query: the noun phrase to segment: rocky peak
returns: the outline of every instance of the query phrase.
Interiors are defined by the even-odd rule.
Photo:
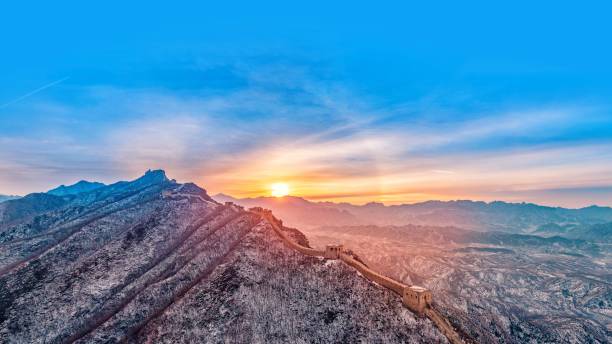
[[[144,175],[128,183],[134,187],[142,187],[170,182],[166,175],[165,171],[160,169],[154,170],[148,169]]]
[[[141,180],[147,180],[151,182],[162,182],[169,181],[164,170],[160,169],[154,170],[148,169],[143,176],[138,179]]]

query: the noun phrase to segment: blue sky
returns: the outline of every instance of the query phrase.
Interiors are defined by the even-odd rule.
[[[504,4],[484,2],[409,4],[402,2],[310,2],[299,5],[283,2],[231,3],[179,2],[104,3],[62,2],[43,4],[28,1],[4,6],[0,14],[3,50],[0,67],[0,194],[24,194],[83,179],[110,181],[133,178],[148,168],[162,167],[178,180],[193,180],[213,191],[248,196],[268,193],[268,183],[279,181],[291,184],[292,193],[314,199],[344,200],[360,203],[370,200],[398,203],[434,199],[466,199],[526,201],[565,206],[612,205],[612,65],[610,6],[605,3],[515,2]]]

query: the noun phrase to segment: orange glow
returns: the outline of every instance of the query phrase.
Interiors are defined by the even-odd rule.
[[[579,167],[569,163],[579,157],[600,156],[607,153],[604,149],[592,146],[568,148],[553,147],[536,150],[518,150],[502,155],[497,155],[486,152],[463,157],[443,154],[435,159],[415,156],[410,158],[396,157],[393,153],[394,146],[381,151],[375,142],[363,141],[355,142],[355,147],[340,144],[327,147],[297,144],[277,145],[243,153],[226,161],[222,161],[206,169],[207,175],[195,181],[199,184],[207,186],[212,194],[220,192],[239,198],[270,196],[280,197],[290,195],[316,201],[349,202],[355,204],[363,204],[374,201],[389,204],[415,203],[430,200],[448,200],[467,199],[488,201],[499,200],[515,202],[527,201],[542,204],[573,206],[587,206],[566,196],[563,203],[550,201],[550,196],[546,194],[546,189],[569,188],[578,188],[595,185],[610,185],[609,166],[603,166],[597,161],[585,159]],[[350,159],[346,157],[367,152],[368,159]],[[557,163],[544,169],[540,165],[549,165],[549,161],[564,161],[562,157],[567,158],[568,163]],[[605,204],[609,202],[598,198],[592,202]],[[178,177],[188,181],[192,176]]]

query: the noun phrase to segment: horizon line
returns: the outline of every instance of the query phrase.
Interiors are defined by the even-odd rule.
[[[491,204],[496,203],[533,205],[542,207],[566,209],[571,210],[579,210],[593,207],[604,208],[612,208],[612,205],[606,205],[594,204],[578,207],[567,207],[556,205],[551,205],[547,204],[522,201],[518,202],[499,200],[490,200],[492,201],[473,199],[451,199],[447,200],[433,199],[422,201],[413,202],[393,203],[377,201],[371,201],[363,203],[342,202],[319,200],[296,195],[289,195],[277,197],[269,195],[252,197],[246,197],[242,198],[234,196],[224,192],[219,192],[213,195],[210,195],[213,199],[218,196],[222,196],[229,197],[236,200],[254,200],[263,198],[268,199],[298,198],[309,202],[319,204],[323,203],[344,204],[348,204],[354,206],[365,206],[369,204],[380,204],[386,207],[397,206],[422,204],[432,202],[448,203],[455,202],[467,202]]]

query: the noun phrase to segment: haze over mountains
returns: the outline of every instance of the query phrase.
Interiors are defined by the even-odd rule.
[[[217,194],[216,199],[244,205],[270,208],[289,225],[298,226],[308,237],[313,247],[322,247],[329,242],[343,244],[355,249],[367,264],[404,283],[422,285],[433,291],[439,308],[445,312],[453,324],[467,333],[475,341],[485,343],[605,343],[612,339],[612,287],[609,267],[612,262],[612,208],[595,206],[579,209],[556,208],[522,203],[455,201],[447,202],[433,201],[415,204],[391,206],[374,203],[359,206],[343,203],[313,202],[296,197],[235,199]]]
[[[612,224],[612,208],[595,206],[578,209],[555,208],[526,203],[484,202],[463,200],[459,201],[430,201],[421,203],[386,206],[380,203],[370,203],[363,205],[353,205],[348,203],[314,202],[297,197],[289,196],[279,198],[275,197],[265,197],[238,199],[221,193],[213,197],[220,201],[231,201],[247,207],[260,206],[271,209],[288,224],[302,229],[323,226],[354,226],[361,225],[400,226],[409,224],[444,227],[448,226],[477,231],[499,231],[513,233],[531,233],[549,236],[559,235],[578,239],[589,236],[593,239],[601,239],[609,240],[608,229]]]

